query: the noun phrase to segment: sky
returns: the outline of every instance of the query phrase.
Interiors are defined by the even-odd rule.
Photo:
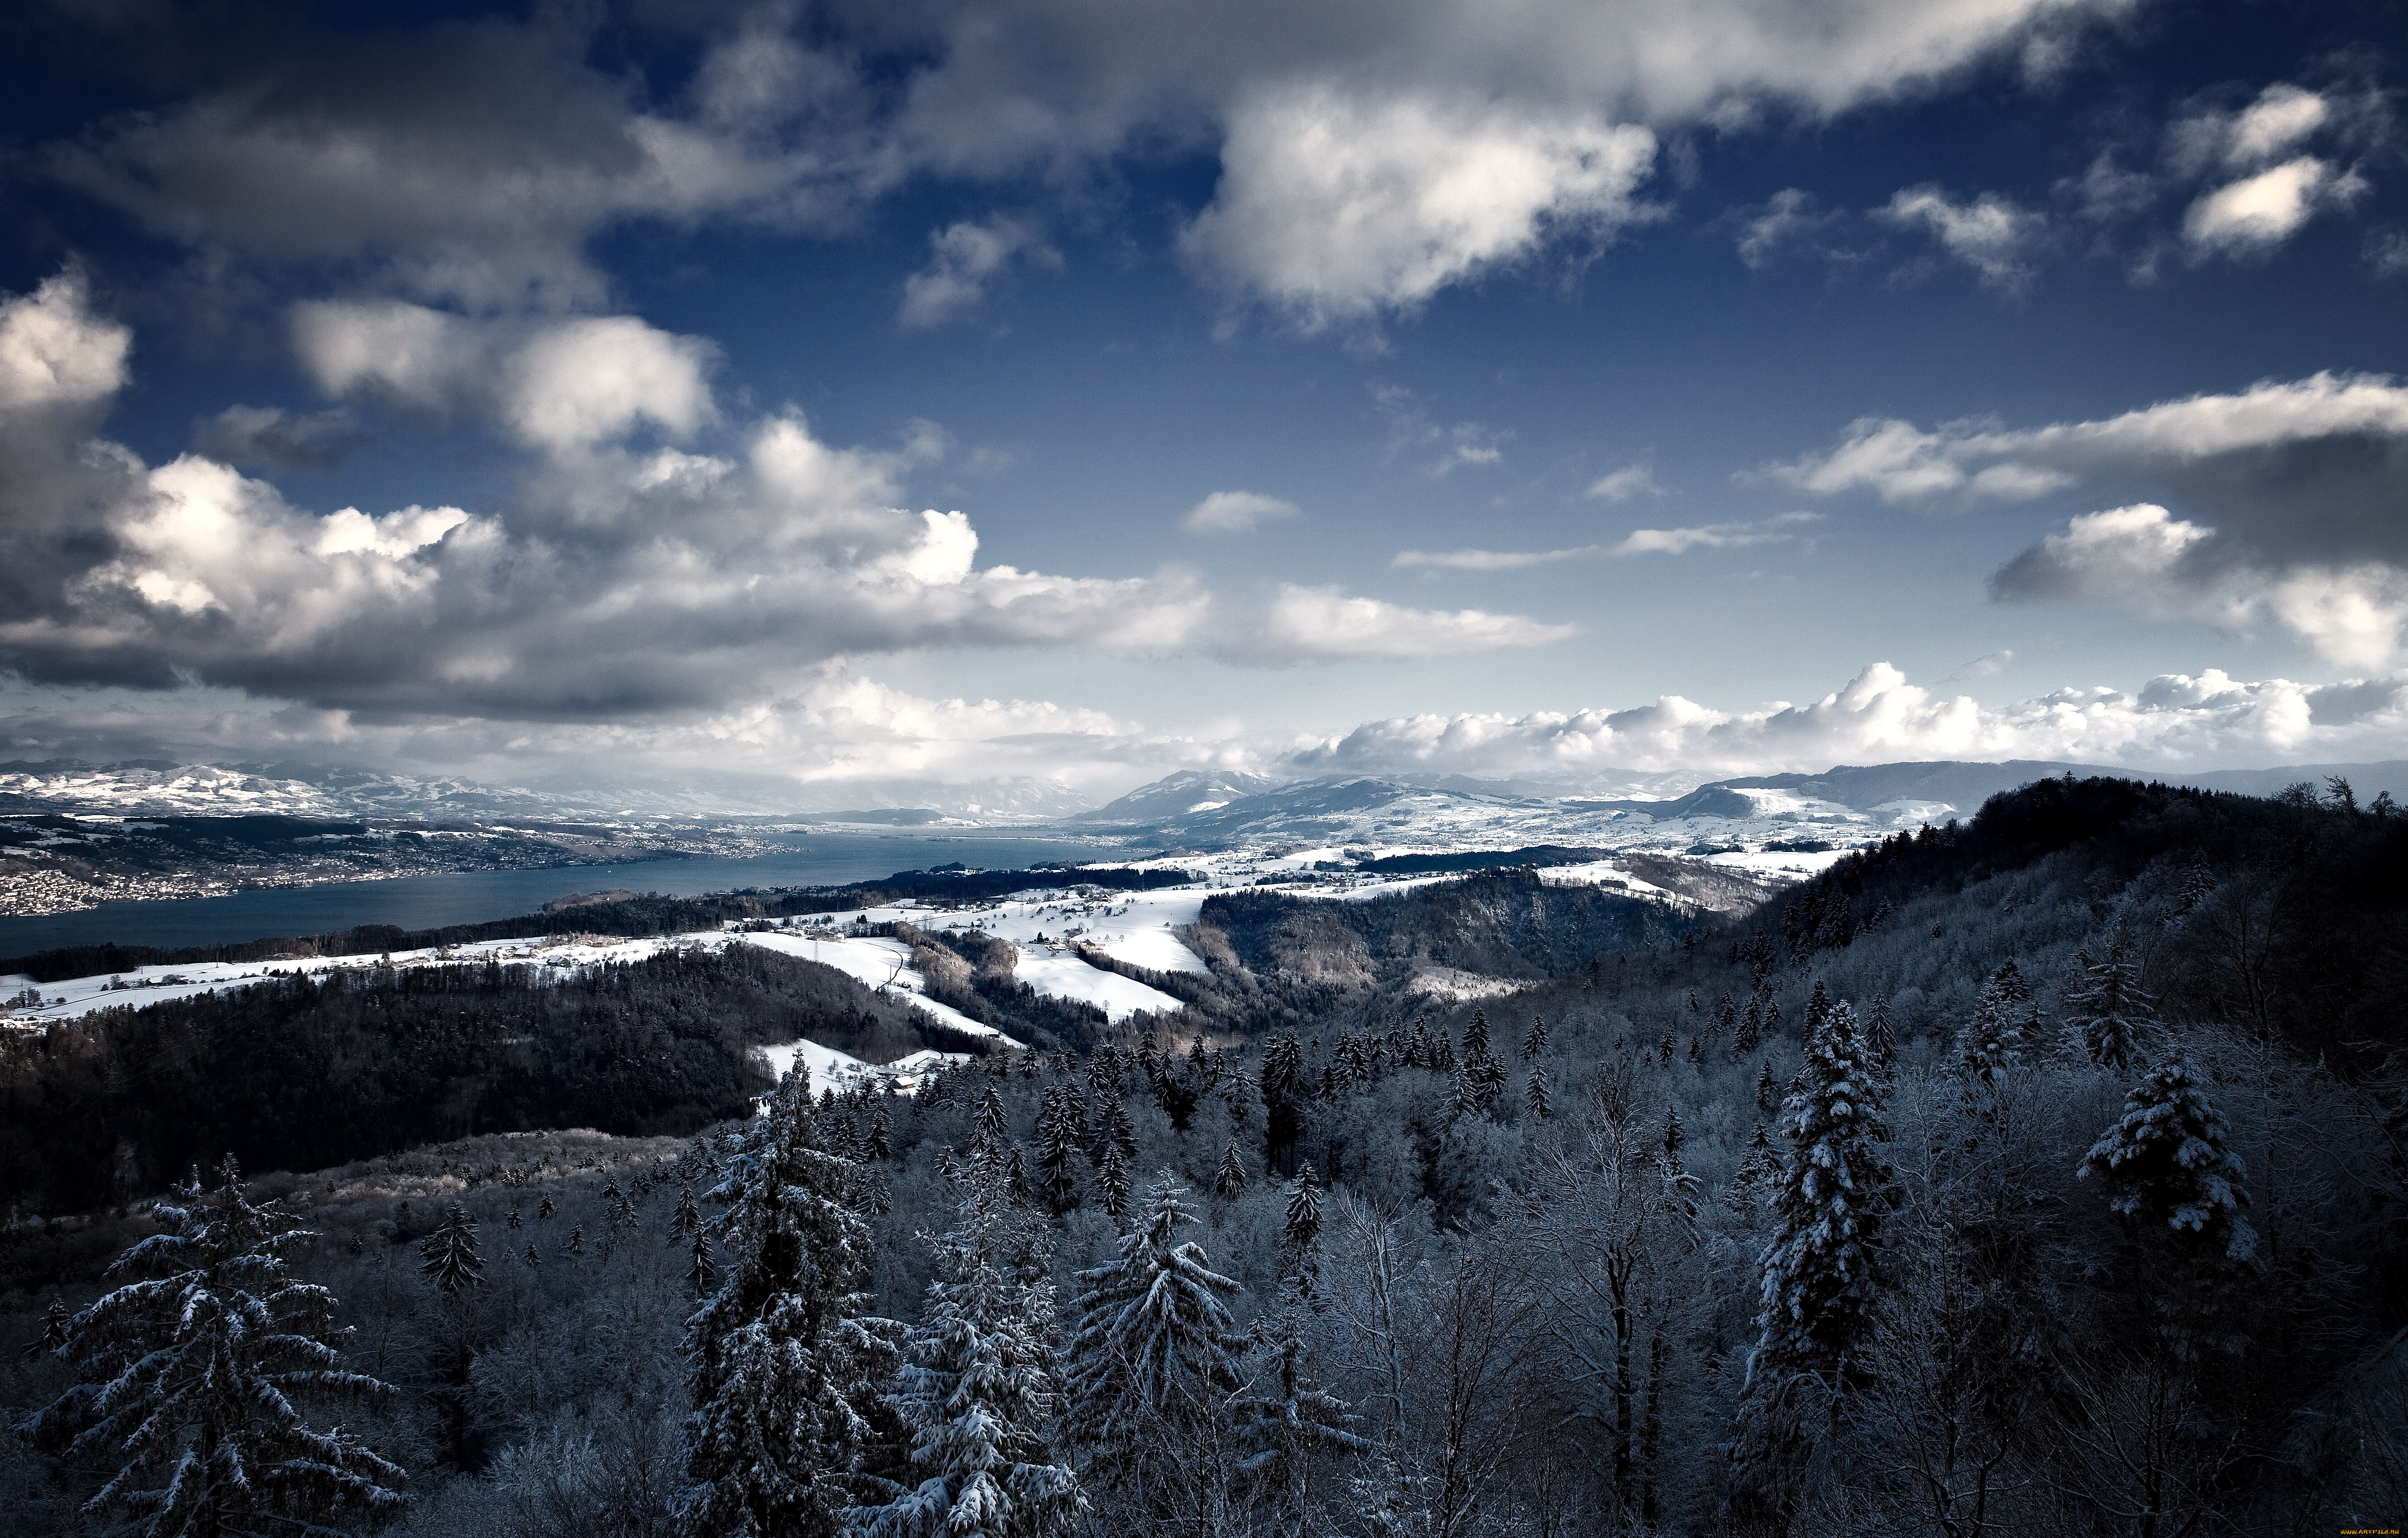
[[[2184,769],[2408,756],[2408,175],[2400,114],[2403,7],[2108,0],[1516,0],[1512,2],[949,0],[401,7],[32,0],[0,20],[0,758],[313,763],[509,782],[768,775],[809,806],[930,798],[940,788],[1031,782],[1095,801],[1179,768],[1510,776],[1591,789],[1899,759],[2036,757]]]

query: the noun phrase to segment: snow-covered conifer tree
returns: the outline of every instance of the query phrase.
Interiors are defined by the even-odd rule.
[[[1086,1287],[1077,1301],[1081,1322],[1070,1345],[1070,1424],[1082,1440],[1099,1448],[1147,1421],[1192,1422],[1220,1416],[1229,1395],[1242,1384],[1237,1358],[1248,1341],[1233,1325],[1225,1300],[1241,1293],[1241,1284],[1212,1271],[1200,1244],[1180,1238],[1180,1229],[1197,1221],[1175,1178],[1166,1173],[1148,1192],[1141,1219],[1122,1238],[1118,1260],[1077,1274]]]
[[[1097,1155],[1099,1161],[1114,1150],[1125,1160],[1136,1157],[1136,1141],[1133,1122],[1124,1099],[1117,1094],[1105,1100],[1097,1131]]]
[[[1373,1450],[1375,1445],[1347,1429],[1354,1418],[1345,1402],[1324,1389],[1305,1371],[1301,1321],[1297,1308],[1283,1307],[1263,1332],[1265,1346],[1276,1356],[1276,1375],[1267,1388],[1248,1394],[1237,1402],[1240,1443],[1247,1452],[1240,1467],[1257,1480],[1258,1508],[1267,1510],[1274,1538],[1305,1538],[1312,1508],[1312,1473],[1316,1457]]]
[[[677,1511],[680,1532],[693,1538],[824,1538],[838,1532],[851,1483],[875,1447],[885,1411],[880,1400],[896,1361],[891,1324],[867,1316],[869,1297],[860,1290],[875,1247],[868,1225],[854,1206],[853,1166],[823,1147],[805,1071],[798,1067],[783,1080],[766,1115],[742,1134],[712,1199],[730,1204],[723,1228],[724,1282],[687,1324],[686,1348],[694,1409],[686,1428],[687,1472],[693,1483]]]
[[[888,1398],[909,1432],[915,1487],[890,1486],[888,1501],[852,1514],[857,1530],[873,1538],[1049,1538],[1068,1531],[1086,1505],[1071,1469],[1054,1455],[1050,1434],[1058,1395],[1053,1343],[1054,1292],[1046,1275],[1051,1236],[1044,1224],[1015,1204],[991,1149],[970,1161],[955,1228],[932,1241],[938,1261],[924,1316],[909,1333],[896,1391]]]
[[[477,1242],[478,1226],[468,1220],[461,1202],[448,1204],[442,1222],[421,1244],[421,1269],[447,1297],[458,1295],[463,1289],[481,1283],[483,1264]]]
[[[1490,1030],[1483,1010],[1476,1008],[1465,1032],[1463,1042],[1463,1056],[1467,1061],[1488,1056],[1492,1048]]]
[[[1282,1244],[1282,1273],[1297,1281],[1307,1293],[1312,1290],[1318,1269],[1316,1248],[1323,1222],[1321,1199],[1312,1167],[1309,1163],[1300,1166],[1287,1192]]]
[[[1967,1104],[1977,1115],[1991,1116],[1996,1113],[2003,1079],[2022,1065],[2022,1026],[2016,1015],[2016,1005],[2028,997],[2011,961],[1999,969],[1981,989],[1971,1016],[1959,1031],[1957,1071]]]
[[[1116,1220],[1125,1219],[1129,1213],[1133,1185],[1126,1159],[1118,1145],[1107,1142],[1096,1174],[1098,1202],[1105,1213]]]
[[[1793,1147],[1778,1202],[1779,1226],[1762,1258],[1760,1332],[1751,1373],[1812,1374],[1835,1393],[1853,1387],[1853,1355],[1873,1298],[1875,1241],[1880,1221],[1891,1200],[1891,1174],[1879,1150],[1887,1134],[1881,1085],[1869,1064],[1845,1001],[1832,1004],[1808,1046],[1802,1067],[1783,1109],[1783,1128]]]
[[[1781,1157],[1771,1144],[1763,1123],[1757,1123],[1730,1182],[1730,1189],[1736,1197],[1751,1201],[1779,1189],[1783,1180],[1784,1167]]]
[[[108,1270],[115,1288],[68,1321],[59,1352],[79,1360],[86,1378],[25,1425],[36,1443],[121,1462],[117,1471],[85,1506],[88,1513],[124,1512],[145,1538],[326,1531],[322,1523],[348,1508],[373,1516],[400,1510],[402,1472],[338,1425],[323,1431],[313,1427],[298,1406],[312,1397],[379,1398],[393,1392],[385,1384],[341,1367],[340,1345],[351,1331],[335,1324],[336,1300],[326,1289],[292,1279],[287,1254],[313,1240],[271,1201],[251,1202],[231,1155],[220,1166],[218,1188],[205,1191],[197,1170],[152,1212],[164,1230],[133,1245]]]
[[[1232,1139],[1226,1147],[1224,1155],[1215,1171],[1213,1181],[1213,1194],[1216,1199],[1226,1201],[1234,1201],[1243,1195],[1247,1186],[1246,1170],[1236,1141]]]
[[[1037,1128],[1037,1191],[1051,1209],[1059,1214],[1076,1204],[1082,1181],[1083,1158],[1080,1151],[1082,1140],[1069,1089],[1061,1085],[1046,1089]]]
[[[1868,1013],[1863,1030],[1865,1042],[1870,1062],[1875,1069],[1886,1070],[1896,1057],[1897,1042],[1886,995],[1876,998]]]
[[[1526,1081],[1524,1099],[1526,1110],[1534,1119],[1544,1120],[1550,1118],[1553,1114],[1548,1077],[1542,1065],[1533,1064]]]
[[[2099,1138],[2076,1170],[2079,1177],[2100,1176],[2112,1191],[2111,1206],[2141,1231],[2160,1230],[2201,1252],[2246,1261],[2256,1254],[2256,1233],[2242,1213],[2247,1203],[2242,1161],[2229,1149],[2225,1120],[2180,1055],[2168,1055],[2129,1091],[2123,1116]]]
[[[2144,1060],[2144,1043],[2154,1028],[2155,1003],[2140,987],[2138,970],[2126,958],[2124,937],[2119,933],[2112,936],[2104,957],[2086,961],[2079,989],[2068,998],[2067,1029],[2078,1035],[2085,1053],[2095,1065],[2120,1072],[2128,1071]]]
[[[1760,1043],[1762,1024],[1762,1001],[1759,996],[1751,996],[1736,1028],[1733,1044],[1733,1058],[1742,1058],[1756,1051]]]
[[[1529,1027],[1523,1037],[1519,1053],[1524,1061],[1534,1060],[1546,1050],[1549,1040],[1548,1028],[1542,1016],[1534,1014]]]
[[[1733,1448],[1733,1502],[1743,1525],[1785,1531],[1798,1499],[1796,1481],[1817,1410],[1835,1416],[1842,1399],[1862,1387],[1863,1353],[1875,1297],[1876,1230],[1892,1197],[1892,1176],[1879,1151],[1886,1136],[1880,1077],[1868,1062],[1848,1005],[1835,1002],[1806,1044],[1805,1059],[1784,1108],[1783,1128],[1793,1146],[1774,1203],[1776,1227],[1762,1254],[1758,1344],[1751,1354]]]

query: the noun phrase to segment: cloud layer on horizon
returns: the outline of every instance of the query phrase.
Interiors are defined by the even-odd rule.
[[[1434,773],[1553,782],[1568,793],[1617,791],[1638,776],[1684,785],[1738,774],[1823,770],[1840,763],[2030,759],[2109,764],[2145,772],[2394,758],[2408,753],[2408,672],[2314,686],[2279,679],[2238,681],[2214,669],[2152,678],[2136,689],[2076,685],[1992,706],[1911,682],[1889,664],[1874,664],[1821,699],[1731,710],[1671,696],[1623,709],[1389,717],[1319,738],[1203,737],[1037,699],[928,698],[835,668],[776,697],[676,719],[524,724],[469,719],[359,720],[347,712],[263,707],[221,691],[144,696],[107,690],[48,690],[39,705],[0,716],[0,752],[16,758],[330,761],[466,775],[494,783],[582,783],[595,776],[748,774],[790,782],[798,807],[847,805],[867,789],[1035,780],[1098,802],[1178,769],[1245,769],[1284,777]]]

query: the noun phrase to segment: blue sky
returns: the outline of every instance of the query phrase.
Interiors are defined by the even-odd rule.
[[[2395,382],[2408,295],[2408,182],[2397,119],[2401,7],[2002,0],[1100,7],[1056,0],[545,9],[59,4],[7,22],[5,233],[0,233],[1,755],[313,760],[523,781],[716,769],[784,776],[835,805],[1006,777],[1054,780],[1097,797],[1183,765],[1515,774],[1584,785],[1898,758],[2042,756],[2185,768],[2393,756],[2408,751],[2408,386]]]

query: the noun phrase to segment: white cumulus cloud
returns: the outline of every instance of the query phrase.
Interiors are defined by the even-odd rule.
[[[557,453],[583,448],[650,425],[680,438],[690,435],[717,416],[708,378],[718,350],[704,338],[673,335],[629,316],[583,317],[529,323],[482,321],[401,301],[315,301],[295,306],[291,327],[297,358],[314,383],[333,396],[367,395],[433,414],[466,408],[489,416],[518,442]]]
[[[1320,81],[1249,93],[1232,111],[1219,192],[1182,236],[1182,250],[1209,276],[1287,309],[1306,330],[1420,306],[1444,286],[1531,253],[1548,234],[1562,231],[1608,232],[1647,215],[1633,196],[1654,164],[1656,138],[1649,129],[1589,114],[1535,111],[1526,107],[1407,95],[1373,95]]]
[[[123,385],[132,333],[123,325],[94,315],[88,307],[88,286],[80,274],[71,270],[46,280],[32,295],[12,296],[0,303],[0,412],[29,412],[49,408],[87,406],[113,395]]]
[[[1593,481],[1584,495],[1592,499],[1619,503],[1642,496],[1662,496],[1665,490],[1656,480],[1651,466],[1644,463],[1633,463],[1608,472]]]
[[[2283,244],[2320,210],[2349,204],[2366,190],[2365,180],[2317,157],[2303,155],[2206,194],[2192,203],[2184,217],[2183,236],[2195,254],[2242,256],[2262,253]]]

